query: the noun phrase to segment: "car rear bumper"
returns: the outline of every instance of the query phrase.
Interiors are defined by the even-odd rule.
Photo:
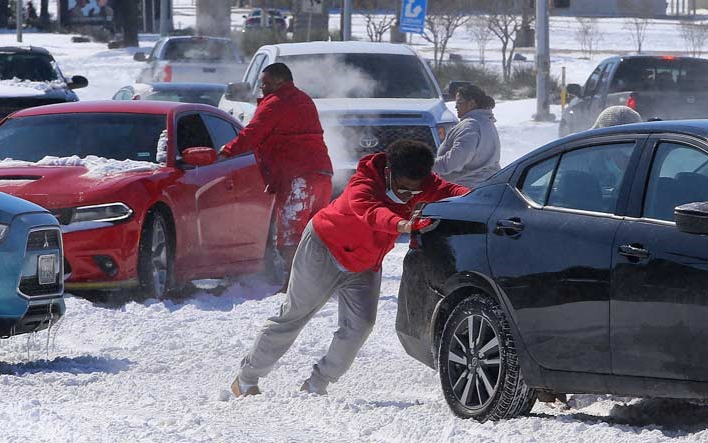
[[[77,230],[72,225],[62,226],[64,232],[65,268],[67,274],[66,289],[107,289],[127,287],[133,287],[137,285],[137,268],[140,233],[140,225],[133,219],[126,222],[114,225]]]
[[[403,347],[410,356],[432,368],[435,368],[434,354],[432,346],[432,337],[431,332],[432,320],[435,308],[441,299],[437,292],[433,291],[425,280],[422,265],[422,252],[415,250],[410,250],[404,260],[403,272],[398,297],[398,307],[396,323],[396,332]]]

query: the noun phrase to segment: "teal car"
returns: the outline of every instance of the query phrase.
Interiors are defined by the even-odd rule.
[[[62,236],[59,224],[53,215],[40,206],[0,192],[0,337],[5,338],[16,335],[42,330],[57,322],[65,313]]]

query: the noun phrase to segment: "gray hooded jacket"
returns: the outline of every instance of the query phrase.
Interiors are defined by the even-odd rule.
[[[461,120],[448,134],[438,150],[438,155],[432,170],[445,179],[452,182],[472,189],[500,169],[500,139],[495,124],[496,120],[492,111],[488,109],[475,109],[464,115]]]

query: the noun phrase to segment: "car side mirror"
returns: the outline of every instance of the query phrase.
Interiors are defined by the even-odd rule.
[[[143,52],[138,52],[133,55],[133,59],[136,61],[143,62],[147,61],[147,57],[145,53]]]
[[[87,78],[83,76],[77,76],[72,76],[70,80],[70,82],[67,86],[71,89],[77,89],[86,87],[89,83]]]
[[[182,161],[187,164],[193,166],[207,166],[216,162],[217,158],[217,152],[213,148],[207,147],[192,147],[185,149],[182,153]]]
[[[240,82],[236,83],[230,83],[228,84],[224,95],[227,100],[234,101],[249,101],[251,97],[251,85],[247,82]]]
[[[677,206],[674,210],[674,220],[679,231],[691,234],[708,234],[708,202],[695,202]]]
[[[578,84],[567,84],[566,89],[567,93],[574,96],[580,96],[581,94],[581,86]]]

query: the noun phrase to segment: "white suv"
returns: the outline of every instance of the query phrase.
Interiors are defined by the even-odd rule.
[[[258,81],[264,68],[274,62],[283,62],[291,69],[296,86],[309,94],[317,106],[324,129],[325,140],[335,167],[335,192],[344,185],[355,168],[356,163],[363,155],[383,151],[387,145],[399,138],[411,138],[426,142],[435,150],[444,137],[445,132],[457,123],[456,117],[445,105],[440,88],[429,68],[413,49],[406,45],[382,43],[352,42],[311,42],[262,46],[252,58],[241,83],[231,83],[218,106],[246,123],[255,111],[256,100],[260,95]]]

